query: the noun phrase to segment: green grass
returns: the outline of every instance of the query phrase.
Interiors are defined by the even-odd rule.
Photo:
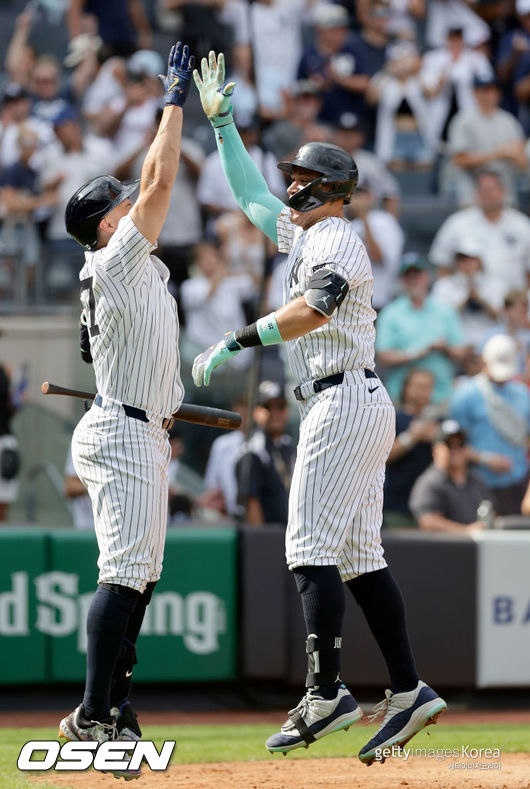
[[[177,745],[171,763],[215,762],[222,761],[251,761],[290,758],[345,757],[354,755],[365,744],[376,729],[375,725],[355,725],[347,733],[339,732],[316,743],[308,750],[298,749],[287,757],[269,754],[264,747],[264,741],[272,732],[271,725],[228,725],[144,726],[144,737],[155,741],[158,747],[166,740],[177,740]],[[449,726],[441,723],[418,734],[410,745],[416,748],[460,748],[464,746],[500,748],[502,753],[511,752],[530,752],[530,746],[528,726],[512,724],[498,724]],[[29,740],[44,740],[55,739],[56,728],[21,728],[17,729],[1,728],[0,733],[0,784],[3,789],[35,789],[35,784],[23,773],[18,771],[16,765],[18,755],[23,744]],[[50,788],[55,786],[52,773],[48,773],[48,782],[37,786]]]

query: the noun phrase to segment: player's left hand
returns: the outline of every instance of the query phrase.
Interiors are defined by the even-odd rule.
[[[209,385],[211,374],[213,370],[224,362],[236,355],[243,349],[235,339],[235,332],[229,332],[220,342],[204,351],[195,357],[192,369],[192,377],[194,382],[197,387]]]
[[[179,42],[172,47],[169,55],[167,76],[159,75],[161,81],[164,89],[164,104],[183,107],[188,93],[193,69],[195,62],[194,55],[190,56],[188,46]]]
[[[210,51],[208,59],[202,57],[201,64],[202,80],[196,68],[193,73],[194,80],[199,92],[202,106],[205,113],[214,126],[218,125],[220,119],[225,118],[231,121],[230,109],[231,97],[235,87],[235,82],[225,83],[225,63],[223,53],[219,53],[217,59],[214,51]]]

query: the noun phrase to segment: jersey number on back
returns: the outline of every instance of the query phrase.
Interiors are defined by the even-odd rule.
[[[88,310],[87,312],[88,316],[87,320],[88,320],[87,326],[91,337],[99,335],[100,331],[99,327],[95,321],[95,299],[92,286],[92,277],[89,277],[81,281],[81,293],[85,290],[89,290]]]

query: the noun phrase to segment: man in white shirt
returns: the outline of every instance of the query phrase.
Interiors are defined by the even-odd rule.
[[[501,178],[496,172],[488,171],[479,174],[475,179],[476,189],[476,205],[456,212],[447,218],[438,231],[433,241],[429,254],[430,262],[443,269],[451,269],[455,253],[462,238],[474,238],[480,251],[485,273],[496,280],[500,292],[502,296],[510,289],[518,289],[527,287],[527,278],[530,265],[530,219],[518,210],[505,206],[505,192]]]

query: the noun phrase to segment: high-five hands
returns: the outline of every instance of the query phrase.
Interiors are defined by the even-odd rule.
[[[179,42],[172,47],[168,60],[167,76],[159,75],[161,81],[164,89],[164,104],[169,105],[178,106],[182,108],[185,102],[189,89],[192,71],[195,64],[195,57],[189,55],[189,47]]]
[[[202,57],[201,64],[202,80],[196,68],[193,72],[194,80],[199,92],[202,106],[205,113],[214,127],[219,127],[231,122],[230,100],[235,86],[235,82],[225,83],[225,64],[223,52],[216,57],[215,51],[210,51],[207,59]]]

